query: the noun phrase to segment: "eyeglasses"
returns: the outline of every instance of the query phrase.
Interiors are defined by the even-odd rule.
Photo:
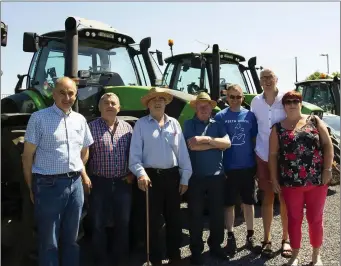
[[[259,79],[264,80],[271,80],[275,77],[271,75],[272,76],[263,76]]]
[[[229,95],[229,98],[233,100],[235,99],[239,100],[242,99],[243,96],[238,95],[238,96],[233,95]]]
[[[292,100],[287,100],[283,103],[286,105],[295,104],[293,105],[297,105],[302,102],[298,99],[294,99]]]

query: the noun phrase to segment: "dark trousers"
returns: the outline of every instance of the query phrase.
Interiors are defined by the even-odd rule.
[[[77,241],[79,227],[84,201],[84,194],[80,175],[72,178],[66,177],[46,176],[34,174],[32,188],[34,195],[34,199],[35,217],[38,229],[39,253],[39,266],[56,266],[60,265],[67,266],[79,266],[79,248]],[[59,262],[59,243],[61,246],[61,262]]]
[[[203,227],[204,223],[203,218],[203,213],[205,204],[206,192],[207,194],[209,212],[209,219],[210,240],[208,244],[211,250],[215,251],[221,248],[220,246],[224,239],[224,195],[225,175],[220,175],[218,176],[212,176],[200,177],[192,176],[189,182],[188,197],[189,221],[190,243],[190,247],[192,254],[196,255],[201,254],[204,248],[204,244],[202,239]]]
[[[156,170],[147,168],[146,171],[152,183],[152,187],[149,188],[149,197],[150,219],[149,227],[150,229],[150,258],[151,262],[159,262],[162,258],[160,226],[162,221],[162,216],[163,214],[166,225],[166,242],[168,259],[176,259],[180,258],[180,254],[181,236],[182,232],[181,228],[180,211],[180,197],[179,190],[180,176],[178,168],[174,168],[161,171],[160,172]]]
[[[115,180],[108,178],[95,176],[91,176],[92,184],[93,186],[90,197],[90,213],[93,229],[92,240],[96,262],[103,263],[107,260],[107,242],[106,227],[112,220],[114,224],[114,231],[112,249],[113,260],[117,262],[121,262],[128,259],[129,255],[129,229],[130,223],[131,203],[132,199],[131,194],[131,185],[124,180],[120,179]]]

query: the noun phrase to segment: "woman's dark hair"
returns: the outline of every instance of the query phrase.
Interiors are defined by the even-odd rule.
[[[290,99],[297,99],[301,102],[303,101],[301,93],[298,92],[294,90],[292,91],[288,91],[290,92],[285,93],[282,99],[282,104],[284,105],[287,100]]]

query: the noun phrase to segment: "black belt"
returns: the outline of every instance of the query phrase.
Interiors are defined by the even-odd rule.
[[[155,172],[153,173],[159,174],[163,174],[168,173],[177,172],[179,168],[178,166],[170,168],[166,169],[152,168],[145,168],[146,171]]]
[[[80,175],[82,173],[79,171],[75,171],[73,172],[69,172],[61,174],[50,175],[46,175],[44,176],[51,177],[66,177],[70,178],[75,177]]]

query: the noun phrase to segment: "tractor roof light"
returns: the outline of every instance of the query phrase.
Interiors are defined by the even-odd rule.
[[[174,41],[171,39],[168,40],[168,44],[171,48],[174,44]]]
[[[327,75],[325,73],[321,73],[320,76],[321,79],[323,79],[327,78]]]

